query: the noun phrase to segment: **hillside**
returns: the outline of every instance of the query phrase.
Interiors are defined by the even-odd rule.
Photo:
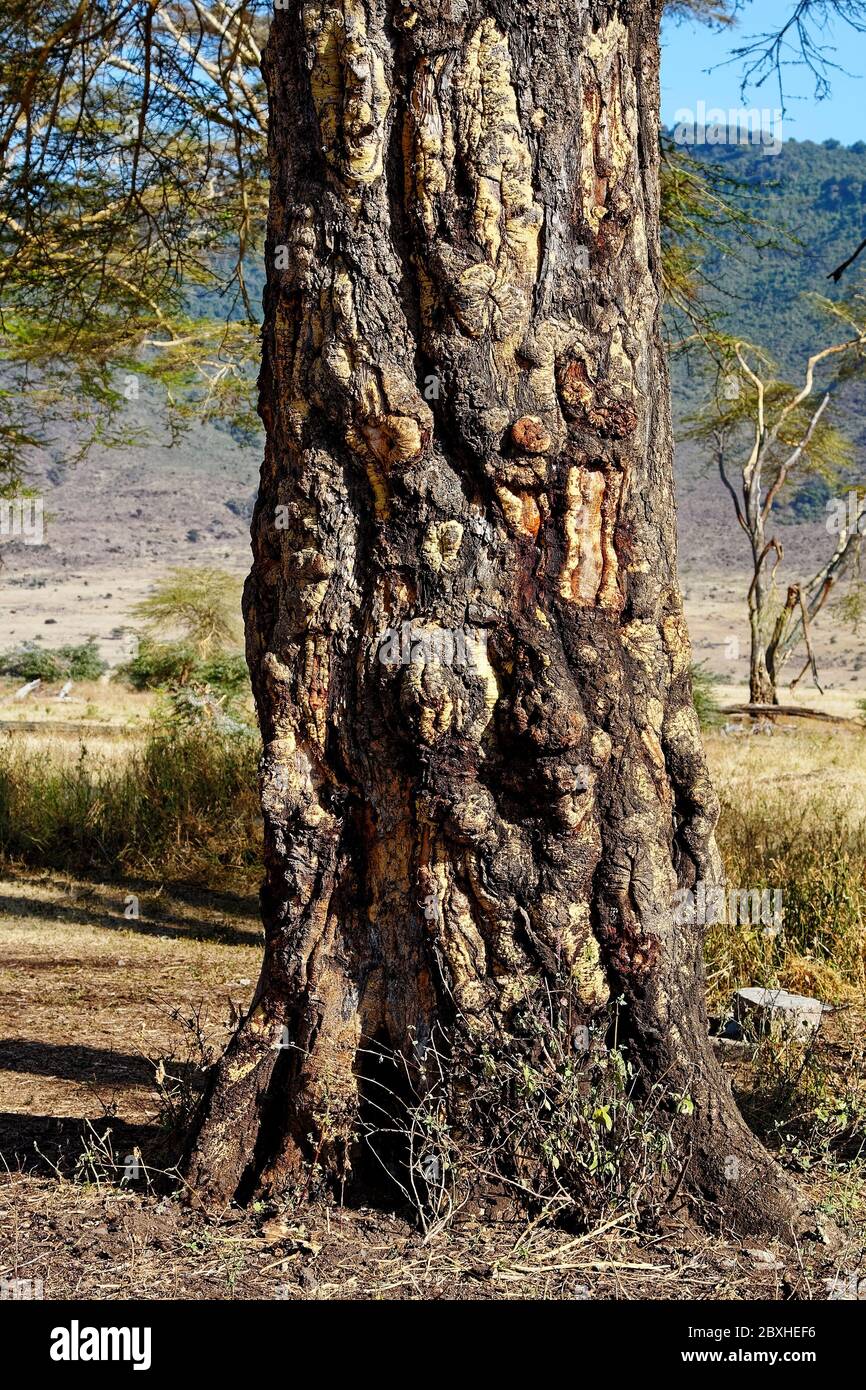
[[[722,327],[770,349],[785,371],[795,372],[806,353],[833,333],[833,325],[806,297],[814,293],[839,302],[863,282],[866,262],[856,262],[837,285],[827,278],[866,235],[866,141],[847,148],[834,141],[818,144],[793,140],[785,142],[775,157],[750,147],[700,146],[693,151],[696,158],[719,171],[725,180],[720,192],[730,202],[755,219],[748,236],[739,231],[719,233],[725,249],[711,248],[705,260],[706,276],[713,288],[707,297],[722,317]]]
[[[51,446],[30,455],[33,478],[44,494],[48,527],[44,547],[2,544],[0,650],[21,640],[82,640],[94,632],[113,664],[124,655],[123,628],[130,606],[169,565],[206,561],[244,572],[249,560],[248,524],[261,456],[261,442],[240,443],[228,429],[211,422],[193,426],[173,445],[154,388],[143,386],[140,398],[125,405],[127,430],[148,434],[142,443],[119,449],[96,447],[82,464],[69,466],[76,426],[59,429]],[[744,149],[713,147],[703,153],[735,180],[727,192],[761,220],[798,238],[774,249],[731,237],[728,251],[712,250],[706,268],[728,326],[767,346],[793,371],[811,346],[835,331],[802,297],[812,291],[843,295],[825,279],[827,271],[848,255],[866,232],[866,142],[850,148],[790,141],[775,158]],[[744,585],[747,557],[745,538],[733,522],[730,503],[706,457],[691,443],[678,446],[680,563],[696,653],[734,684],[744,679],[744,656],[730,657],[733,636],[745,653]],[[817,634],[819,654],[830,688],[862,689],[860,671],[866,662],[866,637],[829,623]],[[828,542],[820,498],[808,523],[784,526],[785,561],[781,581],[817,568]],[[674,410],[679,420],[696,407],[705,383],[679,359],[674,364]],[[833,408],[856,439],[862,427],[862,389],[849,387]]]

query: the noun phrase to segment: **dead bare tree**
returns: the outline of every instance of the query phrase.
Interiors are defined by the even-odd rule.
[[[838,530],[836,547],[828,560],[811,579],[790,584],[784,603],[778,606],[777,571],[783,559],[783,544],[773,529],[773,508],[791,482],[806,471],[833,477],[850,458],[850,451],[839,431],[829,421],[828,407],[843,372],[852,368],[866,348],[866,330],[848,309],[836,305],[833,311],[849,325],[849,338],[810,355],[800,387],[773,379],[765,354],[742,342],[730,343],[731,365],[722,399],[718,399],[709,419],[701,421],[691,435],[711,439],[718,473],[732,500],[737,521],[748,538],[751,555],[751,577],[747,593],[750,640],[749,677],[750,701],[755,704],[776,704],[780,670],[798,647],[805,647],[806,662],[794,683],[810,668],[818,685],[817,667],[811,640],[811,625],[823,608],[832,589],[852,569],[859,554],[866,518],[866,497],[861,498]],[[819,388],[815,378],[823,363],[837,363],[836,376]]]

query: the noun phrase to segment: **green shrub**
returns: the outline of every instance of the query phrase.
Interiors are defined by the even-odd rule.
[[[90,637],[85,643],[77,645],[67,645],[54,649],[42,649],[31,643],[25,643],[15,650],[0,658],[0,674],[27,681],[38,679],[53,682],[69,679],[80,681],[98,680],[107,668],[107,663],[100,657],[96,640]]]
[[[707,669],[705,663],[692,663],[691,670],[692,687],[694,706],[702,728],[711,729],[720,727],[725,722],[715,694],[715,688],[719,683],[719,678]]]
[[[57,653],[47,650],[41,650],[29,644],[25,644],[0,658],[0,674],[26,681],[41,679],[47,681],[57,681],[63,678],[64,672]]]
[[[144,637],[141,641],[137,654],[128,662],[118,667],[113,679],[124,681],[137,690],[151,690],[186,684],[193,676],[200,664],[192,645],[184,642],[163,642]]]
[[[249,676],[244,656],[239,653],[218,652],[204,660],[199,658],[194,647],[189,642],[163,642],[148,638],[142,638],[137,655],[116,669],[114,678],[126,682],[137,690],[164,690],[193,684],[214,688],[218,693],[233,697],[242,696],[249,691]]]
[[[245,694],[249,689],[249,674],[245,657],[241,654],[233,654],[219,653],[203,663],[196,674],[200,681],[228,695],[235,696]]]

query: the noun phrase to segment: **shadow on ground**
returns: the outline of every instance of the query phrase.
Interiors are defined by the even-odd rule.
[[[0,1038],[0,1070],[66,1079],[86,1083],[154,1086],[155,1068],[147,1057],[77,1044],[58,1044],[27,1039]],[[172,1076],[180,1080],[191,1080],[195,1071],[191,1064],[171,1061]]]
[[[144,1168],[166,1172],[180,1159],[180,1144],[155,1125],[127,1123],[117,1117],[107,1116],[91,1121],[77,1117],[66,1117],[0,1112],[0,1168],[49,1177],[71,1177],[77,1170],[81,1173],[85,1154],[92,1155],[92,1177],[101,1176],[107,1181],[121,1182],[129,1171],[129,1184],[141,1186],[145,1176],[142,1170],[134,1177],[135,1169],[127,1166],[135,1151],[139,1152]]]
[[[107,905],[104,893],[95,890],[78,894],[74,901],[41,898],[23,893],[0,891],[0,916],[48,920],[72,926],[86,926],[162,938],[186,937],[190,939],[211,941],[225,945],[249,946],[259,944],[263,938],[262,930],[255,922],[256,899],[239,899],[251,919],[249,927],[232,925],[222,920],[209,920],[207,913],[223,912],[227,915],[237,915],[238,906],[222,900],[209,898],[201,904],[201,913],[196,913],[194,903],[189,916],[162,909],[161,904],[141,903],[141,916],[128,918],[123,915],[124,899],[132,889],[125,885],[118,892],[115,906]],[[146,899],[147,891],[142,885],[136,885],[142,898]]]

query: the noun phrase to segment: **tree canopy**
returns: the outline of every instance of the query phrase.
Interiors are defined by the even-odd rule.
[[[2,55],[0,65],[0,488],[21,485],[23,451],[50,432],[52,419],[74,417],[84,441],[123,439],[118,410],[124,399],[124,372],[160,380],[178,417],[217,411],[247,426],[253,421],[251,379],[258,353],[259,294],[267,196],[267,110],[260,64],[272,11],[266,0],[2,0]],[[695,277],[702,239],[712,244],[724,200],[704,170],[680,157],[667,162],[665,287],[685,311],[695,308]],[[760,35],[737,50],[747,74],[759,84],[789,61],[805,62],[825,85],[835,62],[821,36],[833,15],[860,29],[866,20],[863,0],[798,0],[781,35]],[[693,18],[727,30],[749,7],[746,0],[670,0],[666,12],[674,19]]]
[[[69,412],[70,402],[89,402],[85,414],[92,430],[105,433],[124,395],[116,373],[124,369],[159,377],[176,403],[243,414],[249,410],[249,380],[258,331],[257,295],[250,285],[250,259],[260,253],[266,207],[266,111],[259,67],[270,7],[261,0],[206,4],[198,0],[9,0],[4,6],[4,54],[0,68],[0,292],[5,388],[0,396],[0,470],[18,471],[20,450],[55,413]]]

